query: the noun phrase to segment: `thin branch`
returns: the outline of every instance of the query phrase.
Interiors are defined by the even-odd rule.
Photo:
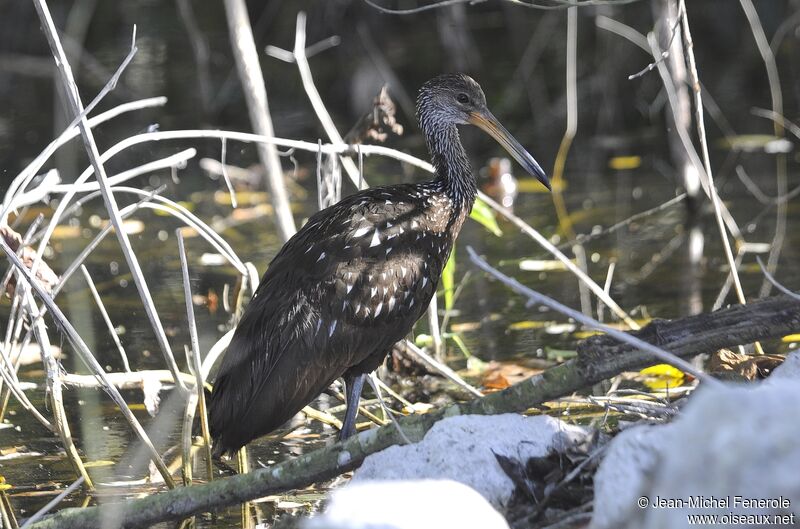
[[[204,440],[208,480],[213,480],[211,444],[204,390],[204,380],[201,369],[200,348],[192,298],[191,285],[188,270],[188,266],[183,237],[181,230],[176,230],[176,235],[178,242],[184,288],[186,309],[191,341],[191,353],[190,358],[195,377],[195,387],[197,394],[197,402],[199,407],[202,435]],[[183,456],[188,458],[188,453]]]
[[[603,288],[596,283],[557,248],[536,230],[530,226],[521,219],[483,193],[479,191],[478,196],[493,209],[499,212],[509,220],[516,225],[537,242],[537,243],[554,256],[569,270],[588,286],[591,291],[600,299],[623,321],[633,330],[641,328],[617,303],[604,292]]]
[[[110,92],[116,88],[120,77],[133,58],[137,51],[136,42],[136,26],[134,25],[132,32],[131,48],[128,54],[104,87],[85,109],[81,111],[65,129],[59,137],[54,140],[16,177],[7,191],[5,204],[0,214],[0,221],[4,221],[9,210],[11,201],[7,199],[19,189],[24,189],[36,173],[53,152],[61,145],[73,137],[77,136],[78,132],[75,128],[96,106]]]
[[[107,392],[118,406],[123,415],[139,438],[149,451],[151,458],[161,473],[169,487],[174,487],[174,483],[158,452],[150,441],[146,433],[119,392],[108,380],[103,369],[94,357],[83,340],[51,297],[35,279],[7,244],[4,239],[0,237],[0,247],[14,266],[19,270],[20,274],[36,292],[46,305],[56,323],[68,338],[83,361],[96,377],[102,381]]]
[[[132,248],[127,234],[122,224],[117,203],[108,183],[108,178],[90,127],[89,127],[85,116],[80,116],[84,111],[80,98],[79,91],[73,77],[71,68],[59,39],[58,34],[45,0],[32,0],[44,27],[46,36],[60,73],[60,78],[73,114],[80,117],[79,126],[85,147],[95,173],[108,212],[122,250],[134,279],[145,309],[168,367],[174,373],[178,387],[183,391],[187,390],[178,376],[179,370],[152,298],[151,294],[135,253]]]
[[[19,529],[29,529],[34,524],[65,499],[70,494],[79,488],[84,482],[85,478],[81,476],[70,485],[63,491],[44,506],[28,519],[26,521]]]
[[[305,33],[306,15],[302,11],[297,14],[295,40],[293,52],[301,78],[303,86],[317,116],[330,141],[334,143],[343,143],[343,140],[327,110],[314,83],[306,55],[305,41],[306,37]],[[353,183],[358,186],[360,181],[358,168],[350,158],[341,157],[342,165]]]
[[[767,269],[764,265],[760,257],[756,255],[756,259],[760,267],[762,272],[768,281],[779,290],[783,293],[799,301],[800,301],[800,294],[797,293],[790,290],[778,282]]]
[[[250,119],[255,132],[268,136],[274,135],[274,131],[268,101],[267,94],[251,27],[246,5],[244,0],[223,0],[238,72],[242,83]],[[275,215],[275,219],[279,234],[285,242],[297,231],[290,206],[281,164],[276,148],[269,144],[260,144],[258,148],[259,158],[267,173],[266,181]]]
[[[529,304],[535,303],[544,305],[571,318],[588,327],[602,332],[621,342],[627,343],[640,350],[654,356],[660,360],[676,367],[709,385],[721,385],[722,383],[702,372],[681,358],[675,355],[629,334],[600,323],[596,320],[566,306],[521,284],[517,280],[506,275],[492,267],[475,252],[469,245],[467,251],[471,259],[477,266],[498,279],[515,291],[529,298]]]

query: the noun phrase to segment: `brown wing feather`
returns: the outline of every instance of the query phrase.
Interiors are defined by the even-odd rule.
[[[346,371],[370,372],[398,340],[406,336],[433,296],[452,241],[451,233],[431,238],[425,226],[430,215],[429,204],[422,198],[415,198],[404,185],[358,193],[315,215],[281,250],[271,263],[240,322],[218,372],[209,407],[210,422],[216,453],[234,450],[280,426]]]

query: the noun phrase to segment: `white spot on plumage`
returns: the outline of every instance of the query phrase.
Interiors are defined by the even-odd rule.
[[[316,335],[319,331],[323,323],[322,318],[319,318],[317,324],[315,331],[315,333]]]
[[[331,337],[335,330],[338,322],[338,320],[333,320],[329,328],[329,337]]]
[[[404,233],[404,228],[401,226],[400,226],[397,233],[400,234]]]
[[[380,244],[379,232],[377,228],[376,228],[372,239],[370,245],[371,248]]]
[[[307,253],[306,254],[310,252],[314,247],[313,245],[312,245],[307,248],[307,250],[303,253]]]
[[[375,297],[377,292],[377,287],[372,287],[371,290],[371,297]]]
[[[422,287],[424,289],[428,281],[428,277],[427,276],[423,276]]]
[[[352,289],[354,285],[352,284],[348,284],[346,287],[346,294],[349,294]]]
[[[385,254],[388,256],[390,252],[391,252],[393,248],[389,246],[388,246],[385,251]]]
[[[374,317],[378,317],[382,310],[383,303],[381,301],[377,306],[375,312]]]
[[[323,251],[320,255],[317,261],[318,262],[325,258],[326,254],[327,253]]]
[[[370,230],[370,226],[365,226],[367,227],[362,227],[356,230],[353,234],[354,237],[360,237],[364,235]]]
[[[405,277],[406,273],[407,275],[407,270],[405,266],[401,266],[400,268],[401,272],[401,277]]]
[[[395,304],[395,297],[390,298],[390,299],[388,303],[388,310],[390,313],[393,309]]]

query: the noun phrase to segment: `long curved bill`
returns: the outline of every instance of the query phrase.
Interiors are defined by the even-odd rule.
[[[485,131],[490,135],[499,143],[518,161],[521,166],[533,176],[537,178],[548,190],[552,190],[549,179],[544,171],[538,163],[532,156],[499,122],[489,111],[482,112],[470,112],[469,122]]]

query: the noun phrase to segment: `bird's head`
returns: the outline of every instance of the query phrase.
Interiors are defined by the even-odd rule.
[[[451,125],[475,125],[489,134],[499,143],[519,162],[522,167],[549,189],[551,189],[549,180],[545,172],[532,156],[500,123],[488,109],[483,91],[476,81],[464,74],[444,74],[427,81],[420,90],[417,102],[417,115],[421,126],[426,132],[435,134],[435,130]]]

